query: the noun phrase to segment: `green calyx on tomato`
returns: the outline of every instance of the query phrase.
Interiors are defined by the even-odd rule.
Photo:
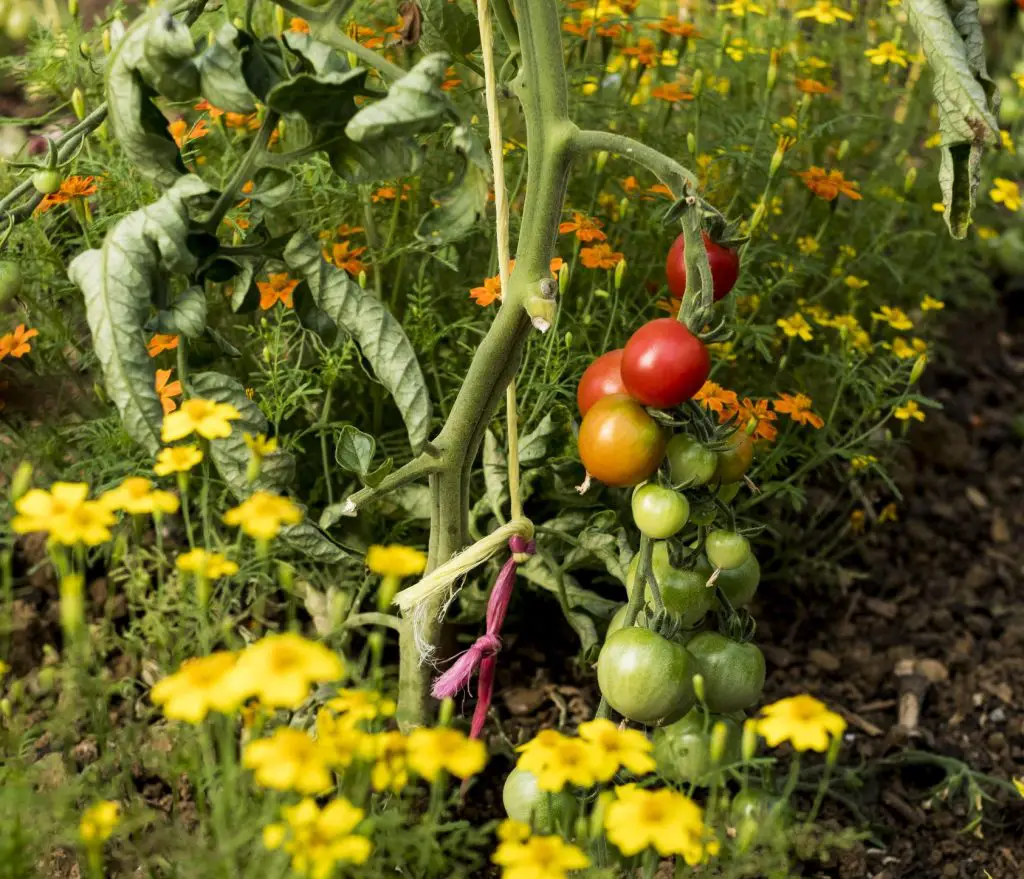
[[[598,658],[597,669],[599,687],[608,704],[625,718],[641,724],[656,725],[673,722],[683,716],[695,703],[692,681],[696,668],[693,658],[683,646],[644,627],[621,628],[607,637]]]
[[[507,776],[502,793],[502,799],[505,810],[509,818],[529,824],[539,828],[553,828],[553,812],[557,812],[557,798],[550,796],[539,788],[537,778],[530,772],[516,768]]]
[[[702,237],[707,253],[712,276],[714,301],[719,301],[730,292],[738,279],[740,265],[738,252],[720,245],[711,240],[707,233],[702,233]],[[666,273],[668,286],[673,296],[678,299],[683,299],[686,290],[685,237],[681,233],[673,243],[669,251],[666,262]]]
[[[759,699],[763,690],[766,673],[764,656],[754,644],[737,642],[719,633],[707,631],[697,634],[687,642],[686,648],[696,660],[696,666],[704,678],[704,696],[708,710],[715,713],[729,713],[746,709],[754,705]]]
[[[42,169],[32,174],[31,182],[38,193],[45,195],[53,194],[59,190],[62,182],[62,177],[59,171],[55,169]]]
[[[752,552],[743,564],[733,569],[720,569],[713,585],[716,589],[720,590],[733,608],[738,609],[748,605],[755,595],[760,581],[760,565]],[[715,569],[707,559],[702,557],[694,568],[704,584],[713,574]]]
[[[685,526],[689,516],[689,502],[682,493],[649,482],[634,489],[631,502],[632,515],[637,528],[645,535],[655,540],[663,540],[675,535]]]
[[[677,434],[669,440],[666,451],[672,483],[681,488],[701,486],[711,481],[715,474],[718,460],[716,453],[692,437],[685,434]]]
[[[752,461],[754,452],[752,439],[745,431],[739,430],[732,434],[726,441],[727,447],[718,453],[715,477],[719,482],[724,484],[738,482],[743,479]]]
[[[585,371],[577,387],[577,402],[580,413],[585,416],[589,410],[598,400],[615,395],[628,395],[621,374],[622,348],[607,352],[595,359]]]
[[[656,730],[653,737],[655,758],[660,775],[672,782],[700,784],[713,769],[711,754],[711,732],[717,722],[724,723],[726,730],[725,746],[720,761],[721,765],[738,762],[741,757],[742,730],[739,721],[726,715],[709,715],[705,729],[705,716],[703,710],[698,706],[692,709],[680,720]]]
[[[672,566],[669,558],[668,545],[664,542],[656,542],[653,548],[651,568],[657,582],[666,610],[678,617],[681,626],[690,627],[696,624],[712,609],[714,590],[706,588],[707,577],[698,571],[677,569]],[[636,554],[628,570],[627,579],[627,590],[631,595],[639,567],[640,556]],[[648,604],[653,604],[653,595],[648,585],[645,589],[645,599]]]
[[[744,536],[736,532],[717,529],[710,532],[706,537],[705,550],[708,560],[714,567],[726,570],[732,570],[741,566],[749,557],[751,553],[749,542]]]
[[[663,430],[638,402],[625,396],[616,395],[603,398],[592,405],[583,419],[578,436],[578,446],[582,462],[591,476],[610,486],[633,486],[649,478],[658,468],[664,456],[666,440]]]
[[[703,386],[710,372],[710,356],[704,343],[683,324],[672,318],[660,318],[648,322],[635,331],[628,341],[623,351],[621,367],[622,379],[629,394],[644,405],[662,409],[675,407],[689,399]]]

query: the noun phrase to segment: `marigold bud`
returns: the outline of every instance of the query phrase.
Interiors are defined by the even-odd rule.
[[[844,139],[840,144],[836,155],[838,160],[842,161],[849,152],[850,144],[848,139]]]
[[[570,269],[568,263],[563,262],[558,271],[558,288],[560,294],[564,295],[568,287],[570,279]]]
[[[916,360],[912,368],[910,376],[910,383],[915,384],[921,377],[927,364],[927,356],[922,354]]]
[[[904,184],[904,192],[908,193],[913,189],[917,176],[917,167],[910,167],[905,175]]]
[[[60,593],[60,619],[63,632],[69,640],[73,640],[82,627],[84,620],[84,579],[81,574],[67,574],[61,581],[59,589]]]
[[[714,724],[711,732],[710,745],[709,751],[711,759],[714,764],[719,764],[723,758],[728,740],[729,729],[723,721],[719,721]]]
[[[617,292],[621,288],[627,266],[627,262],[625,259],[621,259],[616,265],[614,271],[614,288]]]
[[[695,156],[697,151],[697,144],[696,137],[692,131],[687,133],[687,146],[689,153],[693,156]]]
[[[703,675],[698,673],[693,676],[692,681],[694,691],[700,703],[705,703],[705,684]]]
[[[30,486],[33,473],[33,467],[28,461],[24,461],[19,464],[11,481],[10,496],[12,502],[16,501],[23,495],[24,495]]]
[[[595,164],[595,169],[598,174],[602,173],[609,158],[609,153],[603,150],[596,153]]]
[[[744,721],[741,744],[741,755],[744,762],[748,762],[754,758],[756,754],[758,745],[758,721],[752,717]]]

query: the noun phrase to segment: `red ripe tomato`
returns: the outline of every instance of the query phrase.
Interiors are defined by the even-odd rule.
[[[666,438],[661,428],[639,404],[628,397],[615,395],[603,398],[592,405],[584,418],[579,431],[578,442],[581,459],[589,474],[609,486],[633,486],[649,478],[658,468],[664,457]]]
[[[737,252],[713,242],[706,233],[702,233],[703,241],[707,250],[713,282],[713,294],[715,302],[720,300],[729,293],[737,281],[739,273],[739,257]],[[672,295],[678,299],[684,297],[687,275],[684,256],[685,245],[684,237],[681,233],[671,246],[666,262],[667,282]]]
[[[621,367],[623,348],[608,352],[595,359],[585,371],[578,386],[577,400],[580,413],[585,416],[594,403],[607,396],[627,394],[621,375]]]
[[[638,329],[631,337],[624,348],[621,369],[623,381],[629,394],[644,405],[660,408],[672,408],[692,397],[702,386],[709,376],[711,364],[707,348],[687,327],[673,318],[660,318],[649,322]]]

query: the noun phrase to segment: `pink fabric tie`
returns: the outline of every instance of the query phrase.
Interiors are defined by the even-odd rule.
[[[484,726],[493,695],[497,654],[501,647],[500,633],[507,611],[514,585],[517,566],[535,552],[535,542],[516,535],[509,540],[509,547],[512,554],[502,568],[490,594],[486,616],[486,630],[467,651],[462,654],[451,667],[434,681],[431,694],[436,698],[442,699],[453,697],[468,685],[475,670],[479,667],[479,682],[478,697],[472,721],[470,734],[472,738],[478,738]]]

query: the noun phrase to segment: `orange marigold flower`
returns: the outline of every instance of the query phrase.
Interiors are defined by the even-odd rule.
[[[581,249],[580,254],[581,261],[585,267],[593,269],[613,269],[624,257],[623,253],[615,251],[606,243],[602,243]]]
[[[215,120],[225,115],[225,111],[215,107],[207,100],[203,99],[194,105],[194,109],[199,112],[204,112],[209,114],[210,118]]]
[[[247,129],[251,131],[258,130],[261,123],[256,113],[246,114],[228,112],[224,112],[224,124],[229,128],[238,129]]]
[[[311,29],[309,23],[304,19],[300,17],[291,17],[289,28],[291,32],[302,34],[311,34]]]
[[[600,230],[603,224],[599,219],[590,217],[578,211],[573,211],[573,220],[560,223],[559,234],[575,233],[577,239],[583,242],[602,241],[606,240],[606,234]]]
[[[712,381],[706,381],[699,391],[692,397],[706,408],[719,414],[728,413],[727,417],[720,420],[727,420],[737,411],[739,403],[737,395],[734,391],[727,389]]]
[[[358,258],[367,250],[365,246],[351,249],[349,240],[334,244],[331,256],[331,260],[335,266],[346,271],[353,276],[358,276],[360,272],[365,271],[365,264]]]
[[[802,93],[811,95],[818,94],[822,95],[831,93],[832,89],[827,85],[816,80],[808,78],[797,78],[795,81],[796,88]]]
[[[208,135],[209,131],[208,122],[201,118],[190,127],[184,119],[179,119],[173,122],[168,126],[168,130],[180,150],[187,144]]]
[[[177,404],[173,398],[182,394],[182,386],[180,381],[169,382],[173,370],[170,369],[162,370],[157,369],[156,376],[155,388],[159,396],[163,411],[165,415],[177,409]]]
[[[443,91],[450,91],[462,84],[462,80],[458,76],[455,66],[451,66],[446,69],[446,78],[442,83],[440,87]]]
[[[350,226],[344,223],[337,227],[336,234],[339,238],[346,238],[363,232],[364,231],[363,227],[355,226]]]
[[[744,398],[738,409],[737,416],[741,429],[745,429],[749,422],[754,421],[756,425],[751,435],[755,439],[774,440],[777,434],[777,429],[770,423],[776,420],[777,416],[769,407],[769,401],[764,399],[753,402],[748,398]]]
[[[638,63],[644,66],[652,66],[657,64],[660,54],[657,46],[654,41],[648,38],[640,38],[635,46],[627,47],[622,50],[622,54],[628,56],[635,57]]]
[[[177,335],[163,334],[154,334],[149,341],[147,345],[148,354],[151,358],[155,357],[164,352],[176,349],[179,343],[179,338]]]
[[[630,176],[621,181],[621,185],[624,191],[628,194],[638,191],[640,189],[640,185],[635,176],[630,175]]]
[[[25,329],[25,324],[19,324],[13,332],[0,337],[0,360],[9,356],[19,358],[31,352],[31,347],[28,340],[39,335],[37,329]]]
[[[695,26],[688,22],[684,22],[673,16],[666,16],[657,22],[647,24],[648,29],[656,30],[672,36],[678,36],[686,39],[699,37],[699,33]]]
[[[393,200],[399,197],[399,190],[393,186],[382,186],[372,194],[371,198],[374,203]],[[409,184],[403,184],[401,192],[401,201],[408,201],[408,193],[411,188]]]
[[[656,302],[656,308],[672,315],[677,315],[682,303],[682,298],[671,297],[668,299],[661,299]]]
[[[802,425],[806,424],[816,429],[820,429],[825,425],[822,418],[811,410],[812,400],[807,396],[801,393],[793,395],[782,393],[772,404],[776,412],[788,415],[795,422]]]
[[[551,273],[556,276],[558,275],[565,261],[560,257],[553,257],[550,261],[549,265]]]
[[[796,173],[814,194],[814,195],[827,201],[834,201],[840,194],[845,195],[854,200],[859,200],[863,197],[858,191],[859,184],[847,180],[841,170],[833,170],[827,171],[819,166],[813,166],[807,170]]]
[[[576,21],[570,18],[565,18],[562,24],[562,30],[567,33],[586,39],[588,37],[593,25],[593,21]]]
[[[97,192],[97,187],[93,176],[84,177],[80,176],[73,176],[63,180],[57,192],[46,195],[36,209],[36,213],[42,213],[54,206],[90,196]]]
[[[502,292],[501,287],[500,276],[496,275],[485,279],[483,286],[472,288],[469,295],[479,306],[484,307],[491,305],[497,300],[501,299]]]
[[[658,183],[649,187],[647,191],[652,194],[659,195],[668,198],[673,199],[674,195],[671,189],[666,184]]]
[[[279,301],[289,309],[293,307],[292,295],[300,281],[289,278],[288,273],[273,273],[268,276],[268,281],[257,282],[257,286],[260,293],[260,308],[267,311]]]
[[[679,82],[673,81],[661,85],[653,89],[649,95],[653,98],[663,100],[670,103],[676,103],[693,100],[695,96],[691,93],[683,90],[682,86]]]

